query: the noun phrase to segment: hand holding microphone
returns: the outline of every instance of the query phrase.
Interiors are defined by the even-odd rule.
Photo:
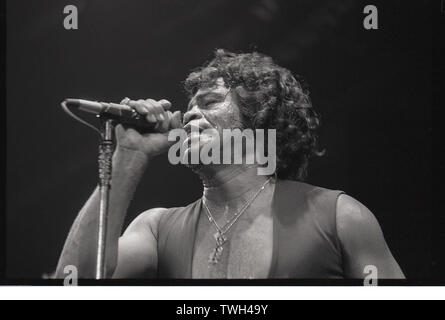
[[[86,112],[104,116],[114,119],[119,123],[116,127],[116,138],[118,148],[129,150],[140,151],[151,157],[166,151],[169,146],[175,142],[168,142],[168,132],[173,129],[178,128],[182,128],[182,116],[180,111],[170,112],[171,104],[168,100],[163,99],[158,101],[151,99],[132,100],[128,98],[124,98],[119,104],[93,101],[78,99],[67,99],[61,104],[64,108],[68,107],[78,109]]]
[[[178,128],[182,128],[182,118],[180,110],[172,113],[169,109],[171,108],[171,103],[167,100],[163,99],[158,101],[151,99],[141,100],[132,100],[126,98],[121,101],[121,105],[126,105],[132,108],[148,122],[153,128],[147,133],[142,133],[130,126],[120,124],[116,126],[116,138],[118,148],[128,150],[141,151],[150,158],[167,151],[168,147],[175,142],[168,141],[168,132],[173,129]]]

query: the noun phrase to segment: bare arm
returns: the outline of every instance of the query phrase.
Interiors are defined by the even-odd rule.
[[[105,251],[106,259],[107,278],[112,277],[119,263],[118,274],[131,276],[144,267],[137,265],[133,271],[125,272],[126,265],[133,263],[137,264],[138,260],[133,259],[135,252],[135,243],[138,242],[142,247],[140,251],[148,252],[147,259],[154,259],[144,263],[154,265],[156,244],[151,227],[158,213],[163,211],[155,208],[153,214],[145,213],[131,225],[125,235],[119,240],[121,234],[126,212],[141,177],[147,166],[149,159],[166,151],[172,143],[168,141],[168,131],[181,126],[181,115],[179,111],[172,113],[166,110],[172,105],[166,100],[157,101],[150,99],[146,100],[130,101],[124,102],[146,117],[147,121],[156,123],[155,133],[141,134],[134,129],[117,125],[116,130],[117,149],[113,157],[112,185],[109,200],[107,246]],[[94,278],[96,261],[98,216],[99,208],[99,193],[97,188],[79,213],[70,231],[61,254],[56,271],[55,278],[61,278],[65,276],[64,271],[65,266],[72,265],[77,268],[79,278]]]
[[[337,229],[339,238],[341,243],[344,263],[345,275],[348,278],[363,278],[367,275],[364,271],[367,265],[376,266],[379,279],[392,278],[404,278],[404,274],[388,248],[381,229],[376,219],[369,209],[353,198],[343,194],[339,196],[337,204]]]
[[[169,209],[160,208],[156,208],[147,211],[139,215],[128,227],[122,236],[119,240],[118,250],[119,254],[116,268],[112,278],[155,278],[157,274],[157,265],[158,261],[157,250],[158,224],[161,217]]]
[[[139,180],[143,173],[147,164],[146,156],[140,152],[128,151],[118,149],[113,158],[113,162],[112,187],[110,191],[109,205],[108,232],[106,253],[107,277],[111,275],[117,263],[117,256],[118,240],[121,233],[127,209],[134,193]],[[78,276],[81,278],[95,278],[96,253],[97,247],[97,234],[99,203],[99,193],[97,187],[81,210],[72,227],[64,246],[56,271],[56,278],[64,277],[64,267],[68,265],[74,265],[78,270]]]

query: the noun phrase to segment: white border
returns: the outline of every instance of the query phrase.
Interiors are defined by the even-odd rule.
[[[6,286],[0,288],[0,300],[32,300],[36,299],[49,300],[149,300],[334,300],[434,300],[445,300],[445,287],[295,287],[255,286],[250,287],[232,286],[204,286],[200,287],[194,286],[114,287],[109,286],[105,287],[66,287]]]

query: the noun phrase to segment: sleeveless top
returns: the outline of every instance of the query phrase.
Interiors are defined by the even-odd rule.
[[[315,279],[342,278],[343,274],[341,249],[336,229],[336,205],[338,197],[343,191],[334,191],[300,182],[285,180],[277,180],[273,197],[272,209],[273,223],[273,246],[272,259],[268,278]],[[192,278],[192,264],[195,236],[197,232],[198,220],[201,210],[201,199],[198,200],[185,207],[172,208],[160,218],[158,229],[158,278],[164,279],[169,278],[188,279]]]

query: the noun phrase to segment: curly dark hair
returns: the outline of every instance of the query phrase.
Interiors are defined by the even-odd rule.
[[[316,131],[320,123],[318,115],[312,106],[307,88],[303,86],[303,81],[299,76],[297,80],[290,71],[275,64],[271,57],[256,52],[237,54],[220,49],[215,52],[214,59],[192,72],[185,81],[185,88],[191,97],[198,89],[213,86],[217,78],[223,78],[226,86],[235,92],[235,98],[238,103],[243,123],[245,127],[253,129],[276,129],[277,175],[280,179],[304,180],[307,174],[308,161],[311,156],[323,154],[317,150],[317,138]]]

